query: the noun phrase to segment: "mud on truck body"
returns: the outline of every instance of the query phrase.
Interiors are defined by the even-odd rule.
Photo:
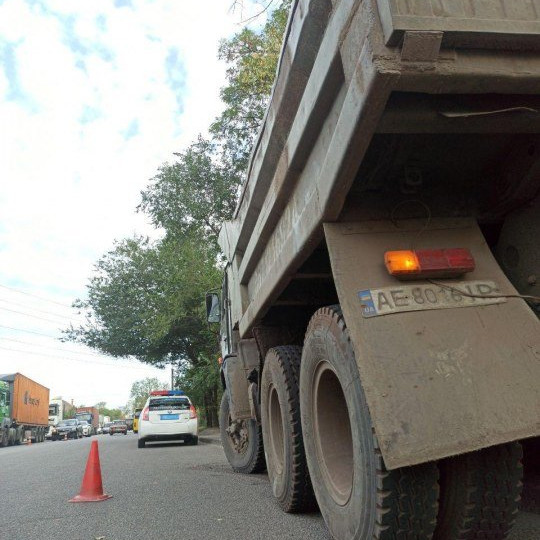
[[[372,538],[504,538],[512,525],[520,498],[523,448],[536,445],[540,434],[540,265],[540,2],[536,0],[299,0],[293,4],[269,107],[256,143],[234,218],[222,226],[219,243],[228,261],[221,295],[207,296],[209,319],[221,323],[223,399],[220,418],[225,453],[234,470],[249,473],[267,468],[274,495],[285,511],[294,512],[318,505],[333,538],[340,540]]]

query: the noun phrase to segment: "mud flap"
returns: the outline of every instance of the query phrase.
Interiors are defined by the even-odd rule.
[[[502,294],[517,294],[495,260],[477,225],[473,220],[455,219],[433,219],[427,228],[424,221],[413,220],[401,221],[397,225],[390,221],[324,224],[324,229],[339,299],[351,336],[361,379],[376,432],[387,468],[392,469],[434,460],[540,434],[540,322],[526,303],[518,298],[498,299],[489,304],[469,298],[461,305],[442,305],[434,309],[430,301],[435,298],[431,292],[425,298],[416,290],[419,302],[424,301],[427,309],[415,304],[413,310],[403,310],[405,295],[412,302],[410,286],[429,286],[437,294],[445,294],[429,281],[400,282],[387,273],[383,260],[384,251],[391,250],[465,247],[471,251],[476,261],[476,269],[458,280],[462,287],[490,283]],[[445,280],[451,286],[457,282]]]

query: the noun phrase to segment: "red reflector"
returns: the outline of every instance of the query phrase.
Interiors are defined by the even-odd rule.
[[[146,409],[145,407],[141,413],[141,416],[143,421],[149,421],[149,407],[146,407]]]
[[[391,251],[385,253],[385,262],[388,272],[392,275],[400,279],[445,278],[456,277],[475,269],[475,262],[473,257],[468,249],[460,248],[452,248],[448,249],[438,249],[407,251]]]
[[[192,404],[190,407],[190,419],[196,419],[197,417],[197,413],[195,408]]]

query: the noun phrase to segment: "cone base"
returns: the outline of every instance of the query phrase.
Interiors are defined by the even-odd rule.
[[[74,503],[93,502],[98,502],[106,500],[112,498],[112,495],[104,494],[102,495],[86,496],[78,495],[69,500],[68,502]]]

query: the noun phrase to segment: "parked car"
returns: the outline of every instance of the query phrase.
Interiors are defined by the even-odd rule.
[[[74,439],[83,438],[83,428],[82,424],[79,420],[75,419],[61,420],[56,427],[56,433],[55,435],[57,439],[69,438]]]
[[[88,421],[82,420],[80,421],[79,421],[82,427],[82,432],[84,436],[89,437],[93,434],[92,433],[93,429],[91,424]]]
[[[112,422],[108,422],[104,424],[103,429],[103,434],[109,434],[110,430],[111,425],[112,427]]]
[[[124,420],[120,420],[118,421],[113,422],[109,429],[109,433],[111,436],[117,433],[122,433],[127,436],[128,427]]]
[[[138,425],[138,448],[144,448],[146,443],[150,441],[173,440],[181,440],[189,444],[198,445],[198,426],[197,413],[195,408],[187,396],[181,390],[171,390],[169,391],[152,391],[140,415]]]
[[[133,429],[134,433],[138,433],[138,428],[139,418],[142,411],[142,408],[136,408],[134,412],[133,425]]]
[[[97,434],[99,435],[103,434],[103,427],[101,426],[100,425],[97,429]]]

